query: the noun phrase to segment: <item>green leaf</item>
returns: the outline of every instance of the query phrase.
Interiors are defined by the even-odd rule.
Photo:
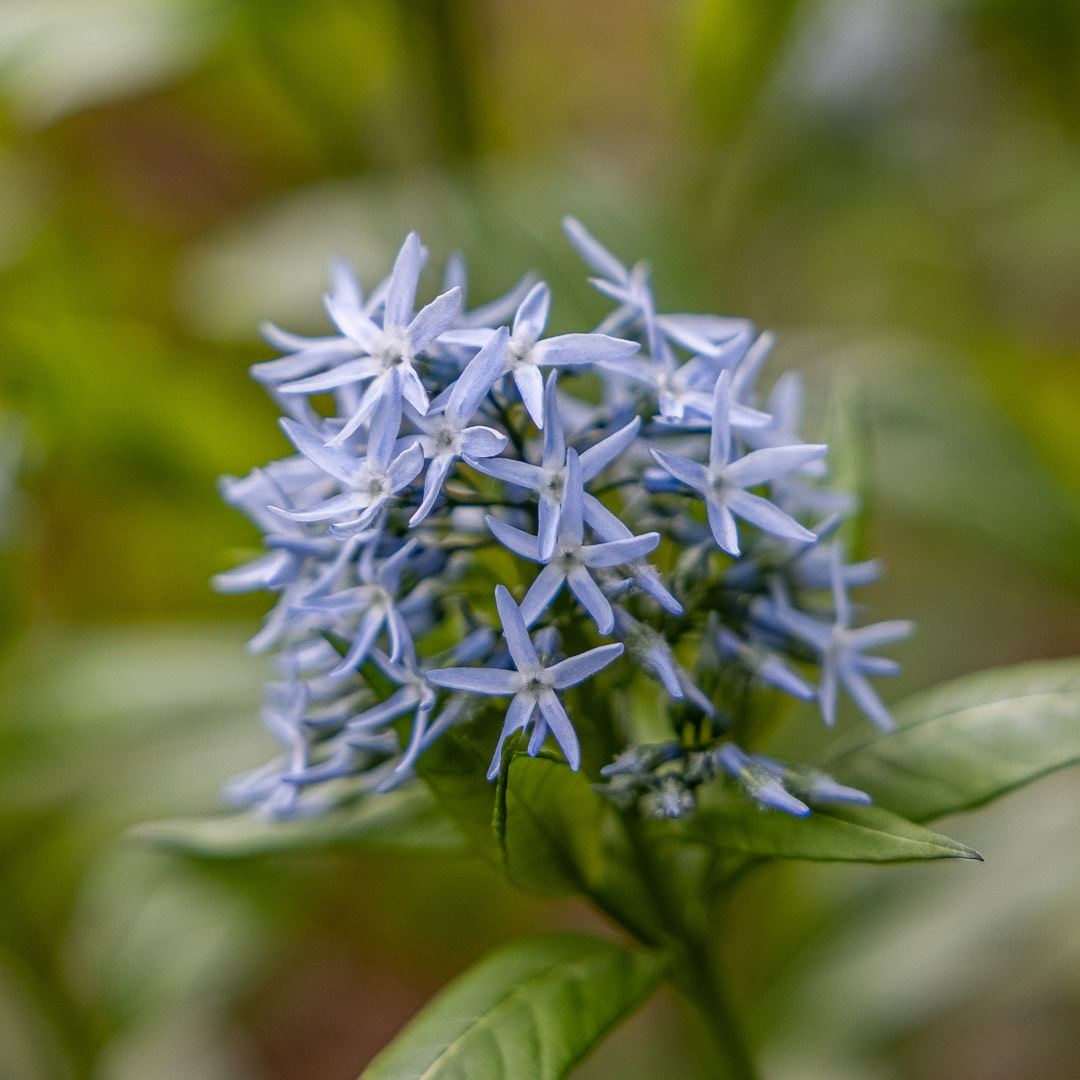
[[[370,1065],[360,1080],[558,1080],[582,1061],[614,1026],[645,1000],[663,973],[667,959],[660,953],[633,951],[611,941],[583,934],[560,933],[539,935],[516,941],[489,955],[443,990]]]
[[[604,818],[611,808],[580,772],[573,772],[565,762],[542,756],[534,758],[519,753],[507,760],[504,814],[496,817],[496,829],[507,877],[516,886],[548,896],[584,894],[601,873],[604,856],[602,840]]]
[[[760,809],[743,796],[728,790],[704,805],[683,825],[682,838],[721,850],[742,852],[750,855],[822,861],[893,862],[949,858],[981,859],[974,850],[879,807],[838,804],[816,807],[808,817],[795,817],[777,810]]]
[[[133,838],[203,856],[235,857],[356,843],[383,848],[436,851],[458,850],[464,839],[450,821],[440,813],[429,791],[414,785],[383,794],[367,796],[353,805],[309,820],[288,822],[271,822],[250,813],[154,822],[138,825],[129,833]]]
[[[837,779],[867,791],[880,803],[913,820],[926,821],[972,809],[1057,770],[1080,763],[1080,660],[1072,658],[991,670],[955,680],[905,701],[893,711],[899,729],[872,739],[828,763],[827,768]]]

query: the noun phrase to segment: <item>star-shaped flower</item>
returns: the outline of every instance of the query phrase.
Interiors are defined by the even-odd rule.
[[[534,757],[539,752],[550,730],[573,770],[580,768],[581,754],[576,732],[556,692],[579,684],[606,666],[622,653],[623,645],[618,643],[595,648],[547,667],[542,665],[521,613],[507,589],[499,584],[494,593],[507,647],[516,670],[468,668],[448,668],[428,672],[427,679],[436,686],[488,696],[512,698],[487,776],[492,780],[500,770],[504,741],[513,731],[534,725],[527,752]]]
[[[557,367],[612,364],[632,355],[640,349],[636,342],[622,340],[598,333],[569,333],[541,340],[549,316],[550,304],[550,290],[544,282],[537,282],[528,293],[515,313],[506,353],[505,370],[512,378],[528,413],[537,428],[543,428],[546,420],[546,405],[541,367]],[[442,343],[480,346],[485,345],[494,331],[484,329],[447,331],[440,339]]]
[[[638,323],[647,332],[655,324],[666,337],[694,353],[711,354],[737,335],[751,331],[752,325],[748,320],[711,315],[685,314],[657,315],[649,279],[649,269],[645,263],[639,262],[629,269],[602,245],[572,216],[563,219],[564,231],[581,257],[599,276],[589,280],[592,286],[621,305],[597,328],[602,332],[618,333]]]
[[[481,472],[507,483],[535,491],[539,499],[539,557],[542,562],[548,562],[554,553],[559,530],[559,523],[572,489],[567,476],[567,450],[564,431],[556,400],[556,372],[551,372],[545,387],[545,399],[549,422],[544,430],[541,464],[538,466],[508,458],[494,458],[480,462],[466,456],[467,463]],[[594,478],[618,457],[635,438],[640,426],[640,420],[636,419],[580,454],[582,485]]]
[[[610,634],[614,628],[614,614],[610,603],[589,570],[618,566],[643,557],[653,551],[661,540],[657,532],[589,545],[584,544],[584,520],[579,457],[572,448],[567,453],[567,499],[564,505],[556,547],[549,561],[541,557],[538,538],[488,516],[486,520],[490,529],[503,545],[521,557],[536,562],[547,562],[524,598],[520,610],[526,625],[531,626],[550,605],[566,584],[594,621],[601,634]]]
[[[908,638],[913,633],[915,624],[908,620],[890,620],[855,629],[851,629],[852,611],[844,582],[839,545],[833,545],[831,552],[832,565],[831,582],[835,619],[832,624],[825,623],[779,600],[759,600],[754,606],[754,616],[810,646],[820,656],[821,676],[817,697],[825,723],[830,726],[835,723],[838,685],[843,685],[863,713],[883,731],[893,730],[894,723],[888,711],[866,678],[868,674],[889,675],[899,671],[899,664],[887,658],[863,655],[865,651]]]
[[[473,460],[495,457],[507,446],[507,436],[488,426],[468,426],[485,396],[502,373],[507,346],[507,331],[502,327],[473,358],[451,388],[444,408],[439,412],[431,411],[426,415],[412,414],[411,419],[422,432],[419,441],[425,457],[431,459],[426,473],[423,501],[408,523],[412,526],[419,524],[431,511],[445,479],[455,460],[467,454]]]
[[[705,499],[708,519],[713,536],[720,548],[731,555],[738,555],[740,550],[735,515],[774,535],[796,540],[812,541],[815,535],[769,501],[746,490],[770,480],[824,455],[828,448],[823,445],[800,445],[760,449],[732,462],[728,404],[729,374],[725,370],[717,381],[713,396],[709,460],[708,466],[650,448],[653,458],[670,476],[699,493]]]
[[[358,383],[369,382],[352,414],[330,441],[330,445],[340,445],[370,417],[378,404],[392,396],[402,397],[420,414],[428,409],[428,394],[414,365],[415,358],[452,325],[461,305],[461,289],[456,287],[442,294],[414,316],[415,297],[424,255],[417,233],[410,233],[399,252],[386,290],[381,326],[348,295],[332,293],[326,297],[327,311],[335,325],[356,348],[358,356],[325,372],[280,385],[282,394],[306,394],[323,392]],[[396,372],[399,379],[395,382],[389,377]]]
[[[358,458],[346,448],[328,445],[314,430],[286,418],[281,420],[283,430],[302,454],[344,487],[345,491],[301,510],[270,506],[271,512],[294,521],[335,521],[330,532],[340,538],[365,530],[393,497],[413,480],[422,468],[424,456],[420,443],[414,443],[395,457],[394,453],[401,422],[401,398],[393,393],[371,419],[366,457]],[[395,389],[399,378],[396,370],[390,370],[388,386]]]

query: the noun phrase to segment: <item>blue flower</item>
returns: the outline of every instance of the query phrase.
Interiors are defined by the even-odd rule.
[[[400,395],[422,414],[428,410],[428,394],[414,365],[415,359],[452,325],[461,305],[461,291],[457,287],[443,293],[414,316],[416,291],[424,257],[417,233],[410,233],[400,250],[386,290],[381,326],[371,318],[351,296],[332,293],[326,297],[327,312],[336,325],[360,355],[323,373],[283,384],[278,389],[283,394],[304,394],[317,393],[365,382],[369,383],[344,426],[330,441],[332,445],[340,445],[370,417],[378,405],[389,396]],[[397,382],[391,385],[389,377],[397,373]]]
[[[437,412],[434,408],[423,416],[413,412],[410,418],[422,433],[418,441],[426,458],[430,459],[425,479],[423,500],[409,521],[410,526],[418,525],[431,511],[444,481],[455,460],[466,455],[475,460],[496,456],[507,446],[507,436],[486,425],[469,426],[483,399],[502,372],[507,346],[506,329],[500,329],[476,355],[451,387],[444,408]]]
[[[620,305],[598,328],[601,332],[618,333],[639,322],[647,331],[655,323],[666,337],[694,353],[711,353],[731,339],[752,329],[752,324],[746,319],[693,314],[656,315],[648,267],[641,261],[629,269],[590,234],[581,223],[571,216],[563,219],[564,231],[581,257],[599,276],[589,280],[594,287]]]
[[[769,501],[745,489],[770,480],[825,454],[828,448],[823,445],[801,445],[761,449],[731,461],[728,390],[730,375],[726,371],[718,378],[713,395],[712,418],[708,466],[654,449],[649,450],[658,464],[676,480],[696,491],[705,499],[709,523],[714,538],[721,549],[732,555],[740,554],[735,515],[770,533],[794,540],[812,541],[814,535]]]
[[[733,743],[728,742],[720,745],[715,754],[717,765],[721,767],[744,788],[748,795],[763,807],[780,810],[791,815],[803,817],[810,814],[810,807],[789,792],[780,778]]]
[[[832,624],[825,623],[779,600],[760,600],[754,606],[754,616],[809,645],[817,654],[822,668],[817,697],[825,723],[830,726],[835,723],[838,685],[842,685],[865,715],[882,730],[889,731],[895,726],[891,716],[866,678],[868,674],[893,675],[900,669],[895,661],[880,657],[863,655],[865,651],[907,638],[914,632],[914,624],[908,620],[891,620],[856,629],[851,629],[852,610],[844,584],[839,545],[831,547],[831,581],[835,618]]]
[[[778,657],[765,648],[744,641],[722,625],[717,631],[717,644],[721,654],[728,658],[738,660],[755,678],[800,700],[812,700],[815,696],[814,688],[792,670]]]
[[[516,671],[453,667],[428,672],[427,679],[436,686],[488,696],[512,698],[487,776],[492,780],[500,770],[503,744],[510,733],[534,724],[527,752],[534,756],[538,754],[549,732],[553,734],[571,768],[577,770],[580,766],[581,754],[576,732],[556,692],[577,685],[609,664],[623,652],[623,645],[618,643],[595,648],[547,667],[542,665],[521,613],[507,589],[501,585],[496,587],[495,598],[507,646]]]
[[[505,370],[512,378],[527,412],[539,430],[545,426],[545,406],[544,385],[539,368],[614,364],[638,351],[639,345],[635,342],[612,338],[600,333],[571,333],[540,340],[549,316],[550,291],[545,283],[539,281],[528,293],[515,313],[507,350]],[[484,346],[490,339],[492,330],[447,331],[440,340],[444,343],[477,346]]]
[[[661,541],[657,532],[589,545],[584,544],[584,517],[581,484],[581,467],[577,453],[571,448],[567,453],[566,494],[556,546],[549,559],[542,558],[539,539],[489,516],[486,520],[491,531],[502,544],[522,558],[546,564],[531,586],[521,605],[521,614],[527,626],[532,626],[566,584],[594,621],[602,634],[610,634],[615,625],[611,604],[588,571],[618,566],[649,554]]]
[[[545,387],[545,399],[549,422],[544,430],[541,462],[539,466],[508,458],[500,458],[481,461],[466,457],[467,463],[481,472],[510,484],[537,492],[539,501],[539,555],[541,561],[548,562],[554,553],[564,507],[573,489],[567,478],[568,455],[564,430],[557,406],[556,389],[557,373],[551,372]],[[634,439],[640,427],[640,420],[636,418],[627,425],[580,454],[581,485],[593,479],[617,458]],[[585,501],[586,521],[600,504],[590,496]]]
[[[329,673],[331,677],[344,677],[363,663],[383,630],[388,634],[391,659],[396,660],[407,650],[413,649],[412,637],[401,609],[399,593],[405,564],[419,546],[416,540],[406,542],[376,568],[375,557],[380,538],[376,537],[366,544],[356,565],[357,586],[325,595],[307,596],[296,605],[302,610],[322,614],[324,626],[344,617],[360,615],[359,625],[353,633],[350,647],[340,663]]]
[[[291,520],[303,522],[334,521],[337,525],[330,532],[342,538],[368,528],[395,495],[412,482],[423,466],[424,454],[418,442],[394,456],[401,420],[401,397],[397,393],[399,375],[392,369],[388,375],[386,400],[371,418],[366,456],[361,459],[344,447],[329,444],[311,429],[288,419],[281,420],[283,430],[301,453],[345,488],[344,492],[300,510],[271,506],[271,511]]]

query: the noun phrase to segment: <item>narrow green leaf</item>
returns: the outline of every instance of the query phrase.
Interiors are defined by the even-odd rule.
[[[600,873],[604,856],[602,840],[604,818],[611,808],[581,773],[572,771],[565,762],[541,756],[534,758],[517,753],[506,763],[505,812],[499,837],[507,878],[518,887],[545,895],[572,895],[584,893]]]
[[[517,941],[493,952],[443,990],[370,1065],[360,1080],[559,1080],[590,1053],[606,1034],[646,999],[663,973],[667,961],[662,954],[631,950],[608,940],[581,934],[560,933],[539,935]]]
[[[776,810],[759,809],[739,794],[726,792],[702,807],[686,823],[681,834],[685,839],[722,850],[743,852],[750,855],[822,861],[895,862],[949,858],[981,858],[974,850],[879,807],[844,804],[816,807],[811,815],[802,819]]]
[[[203,856],[232,857],[359,843],[372,847],[435,851],[460,850],[464,838],[436,805],[429,791],[416,784],[383,794],[367,796],[353,805],[309,820],[288,822],[272,822],[249,813],[153,822],[137,826],[129,833],[133,838]]]
[[[1080,763],[1080,659],[1071,658],[991,670],[955,680],[907,700],[893,711],[899,729],[889,734],[877,736],[831,761],[826,767],[837,779],[867,791],[880,803],[915,821],[928,821],[979,806],[1057,770]]]

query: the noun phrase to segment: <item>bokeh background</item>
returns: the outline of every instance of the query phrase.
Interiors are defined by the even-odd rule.
[[[604,311],[558,227],[573,212],[624,259],[650,259],[662,308],[742,314],[781,332],[772,372],[803,368],[818,418],[836,386],[857,405],[867,440],[870,547],[889,562],[889,577],[866,593],[874,618],[915,617],[921,626],[888,699],[969,670],[1023,659],[1080,654],[1080,12],[1075,0],[304,0],[0,0],[0,1077],[6,1080],[349,1080],[437,988],[491,945],[526,927],[597,924],[583,908],[512,895],[481,864],[342,849],[214,863],[150,849],[124,836],[136,821],[219,809],[221,782],[269,755],[255,716],[263,664],[244,651],[266,599],[214,597],[207,580],[258,542],[247,522],[218,503],[214,481],[286,453],[272,408],[246,376],[247,364],[273,355],[256,334],[263,318],[304,333],[324,329],[319,300],[331,254],[348,256],[367,285],[384,274],[405,232],[418,228],[437,264],[456,248],[469,258],[473,302],[494,297],[532,268],[553,284],[555,329],[590,326]],[[1080,776],[1066,773],[943,828],[986,854],[988,863],[871,869],[795,866],[760,873],[722,927],[769,1080],[1075,1080],[1080,1060]],[[698,1080],[676,1001],[662,996],[580,1071],[583,1078]],[[809,711],[791,722],[817,730]]]

